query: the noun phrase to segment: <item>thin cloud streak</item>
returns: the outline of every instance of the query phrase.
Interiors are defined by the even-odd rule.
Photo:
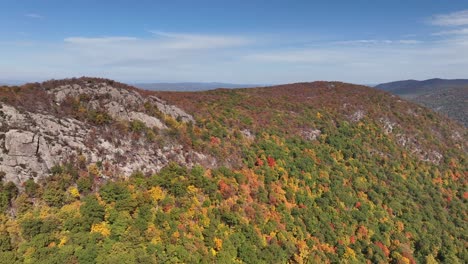
[[[45,17],[43,16],[38,14],[32,13],[27,13],[29,14],[25,14],[25,18],[26,17],[34,19],[42,19]]]
[[[167,41],[171,45],[167,45],[168,48],[181,49],[197,49],[214,48],[218,48],[238,46],[242,46],[253,43],[253,39],[241,36],[219,35],[188,34],[186,33],[177,33],[161,31],[153,31],[148,31],[153,34],[160,39]]]
[[[123,42],[139,40],[137,38],[133,37],[122,37],[116,36],[114,37],[101,37],[97,38],[77,37],[72,37],[66,38],[65,37],[64,42],[72,44],[85,44],[89,45],[102,44],[107,44]]]
[[[391,44],[418,44],[422,43],[422,41],[411,39],[391,40],[365,39],[361,40],[353,40],[339,41],[333,42],[333,44],[344,45],[372,45]]]
[[[468,28],[463,28],[459,29],[449,30],[437,32],[432,34],[434,36],[441,36],[458,35],[468,35]]]
[[[436,15],[431,18],[429,22],[434,25],[441,26],[461,26],[468,25],[468,10],[464,10],[460,11],[447,14],[442,14]]]
[[[124,62],[129,62],[128,67],[145,65],[148,66],[153,62],[170,61],[185,61],[197,59],[203,62],[203,57],[223,56],[223,52],[229,51],[235,54],[237,49],[241,48],[254,41],[246,37],[213,35],[171,33],[163,32],[165,33],[157,32],[156,36],[152,36],[148,38],[138,38],[125,36],[103,37],[92,38],[84,37],[71,37],[64,39],[64,52],[70,55],[76,63],[83,63],[95,65],[118,65],[122,66]]]

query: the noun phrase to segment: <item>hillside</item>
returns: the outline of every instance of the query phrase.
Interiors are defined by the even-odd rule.
[[[387,93],[363,86],[334,82],[301,83],[249,89],[220,89],[204,92],[163,92],[145,91],[106,79],[80,78],[0,88],[0,168],[4,179],[0,202],[0,263],[30,262],[37,263],[283,263],[466,263],[468,259],[466,230],[467,208],[467,168],[468,130],[441,115]]]
[[[450,88],[432,92],[431,93],[423,94],[411,99],[413,101],[417,103],[425,106],[458,121],[467,127],[468,127],[468,84],[464,87],[456,88]]]
[[[447,80],[441,79],[429,79],[431,80],[419,81],[411,80],[394,82],[377,85],[376,88],[387,91],[424,106],[443,114],[453,119],[458,121],[468,127],[468,80],[462,79]]]

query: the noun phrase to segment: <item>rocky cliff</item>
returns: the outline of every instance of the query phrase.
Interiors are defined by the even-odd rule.
[[[200,163],[208,167],[217,165],[215,159],[180,144],[175,138],[166,135],[170,129],[167,123],[173,126],[179,123],[194,123],[194,118],[177,106],[171,105],[156,97],[143,95],[140,91],[126,87],[114,87],[110,81],[87,80],[68,80],[63,84],[59,82],[51,82],[27,88],[13,87],[5,88],[17,93],[32,93],[41,94],[29,105],[23,105],[19,102],[0,102],[0,171],[6,172],[6,180],[19,184],[31,177],[36,180],[47,175],[54,166],[69,160],[81,159],[85,163],[99,163],[104,164],[109,174],[120,175],[128,175],[135,170],[150,171],[158,170],[172,161],[188,166]]]

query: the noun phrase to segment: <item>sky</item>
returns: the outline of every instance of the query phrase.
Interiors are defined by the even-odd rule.
[[[315,0],[262,1],[258,0],[179,1],[61,0],[0,0],[0,81],[36,81],[85,76],[103,77],[125,82],[220,82],[251,84],[271,84],[321,80],[371,84],[407,79],[450,78],[468,78],[468,0]]]

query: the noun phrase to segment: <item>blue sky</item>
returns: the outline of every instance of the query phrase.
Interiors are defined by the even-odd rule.
[[[126,1],[0,0],[0,80],[18,80],[35,81],[87,75],[110,78],[125,82],[180,81],[209,81],[243,83],[283,83],[319,80],[335,80],[358,83],[376,83],[403,79],[450,78],[468,78],[468,1],[398,0],[259,1]]]

